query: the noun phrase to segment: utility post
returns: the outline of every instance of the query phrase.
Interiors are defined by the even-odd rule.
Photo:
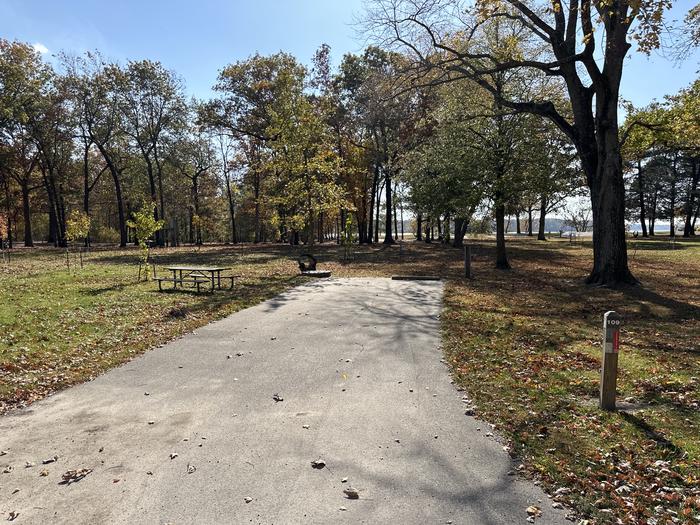
[[[603,325],[603,350],[600,389],[600,408],[604,410],[608,410],[612,411],[616,409],[616,389],[621,318],[615,311],[609,311],[604,314]]]
[[[468,280],[472,278],[471,269],[471,247],[468,245],[464,245],[464,258],[465,276]]]

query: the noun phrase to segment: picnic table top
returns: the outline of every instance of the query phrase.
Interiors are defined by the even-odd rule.
[[[167,269],[173,271],[199,271],[214,272],[232,269],[229,267],[213,267],[191,266],[168,266]]]

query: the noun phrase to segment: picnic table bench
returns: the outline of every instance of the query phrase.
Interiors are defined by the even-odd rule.
[[[221,280],[230,280],[230,289],[233,289],[235,277],[241,277],[237,275],[222,275],[222,272],[232,269],[227,267],[210,267],[188,266],[173,266],[165,268],[172,273],[172,277],[158,277],[154,279],[158,282],[160,292],[163,290],[162,285],[163,282],[169,282],[173,283],[173,289],[177,289],[179,284],[182,289],[187,285],[191,285],[197,289],[200,293],[202,285],[209,285],[212,292],[216,289],[222,289]]]

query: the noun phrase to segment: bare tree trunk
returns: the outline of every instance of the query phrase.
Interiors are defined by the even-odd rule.
[[[694,158],[691,163],[692,169],[692,176],[687,198],[686,201],[685,212],[686,212],[683,236],[688,237],[694,235],[693,218],[693,213],[695,205],[695,199],[698,192],[698,184],[700,181],[700,169],[698,165],[698,159]]]
[[[57,183],[55,168],[49,165],[42,169],[43,182],[48,195],[50,226],[50,241],[56,246],[65,247],[67,243],[66,236],[65,208],[61,192],[61,185]]]
[[[31,218],[30,195],[30,190],[26,179],[20,186],[21,190],[23,209],[24,231],[24,243],[25,247],[33,247],[33,240]]]
[[[199,219],[200,215],[199,204],[199,199],[198,184],[199,174],[195,174],[192,180],[192,188],[194,208],[194,214],[198,217],[198,221],[195,227],[195,242],[198,246],[203,244],[202,240],[201,223]]]
[[[670,236],[675,238],[675,213],[677,193],[677,178],[678,180],[677,171],[677,154],[676,154],[672,163],[672,176],[670,192],[669,219],[670,217]]]
[[[547,200],[543,194],[540,201],[540,208],[538,234],[537,240],[546,241],[545,226],[546,228],[546,222]]]
[[[153,213],[155,221],[159,221],[158,193],[156,187],[156,183],[153,171],[152,161],[150,160],[150,156],[143,152],[143,156],[146,163],[150,194],[150,198],[153,205]],[[158,230],[155,234],[156,239],[156,243],[158,246],[162,246],[162,231]]]
[[[624,215],[624,186],[620,151],[616,126],[609,126],[599,132],[598,162],[595,175],[588,177],[592,205],[593,225],[594,266],[587,280],[587,284],[613,286],[624,283],[632,284],[637,282],[629,270],[627,257]],[[610,118],[616,118],[617,108],[614,108],[615,116]]]
[[[157,147],[158,146],[154,145],[154,155],[156,166],[156,170],[158,186],[159,197],[160,207],[160,213],[161,219],[165,219],[165,210],[163,186],[162,177],[162,168],[160,162],[158,158]],[[164,246],[166,242],[164,229],[160,229],[157,233],[156,239],[159,246]]]
[[[655,236],[655,224],[657,208],[658,201],[659,187],[658,182],[654,187],[654,193],[652,198],[650,210],[649,225],[648,232],[649,230],[649,236]]]
[[[373,179],[371,190],[371,194],[369,208],[368,227],[366,240],[368,244],[372,244],[374,237],[374,217],[375,199],[379,200],[378,199],[379,189],[379,168],[377,164],[375,164]]]
[[[260,190],[260,185],[259,174],[256,174],[254,178],[254,200],[255,204],[254,221],[254,243],[260,243],[260,204],[259,200]]]
[[[381,200],[381,193],[384,188],[381,186],[377,192],[376,203],[375,223],[374,226],[374,242],[376,245],[379,241],[378,233],[379,229],[380,212]]]
[[[229,207],[229,212],[231,228],[231,240],[233,244],[237,244],[238,240],[236,225],[235,212],[235,204],[231,188],[229,175],[226,172],[225,177],[227,196]]]
[[[191,205],[188,209],[188,244],[194,244],[194,211]]]
[[[469,224],[469,220],[464,218],[455,218],[455,227],[454,236],[452,244],[453,247],[458,248],[463,246],[464,238]]]
[[[385,225],[385,235],[383,243],[386,244],[393,244],[395,243],[392,232],[393,228],[392,227],[392,196],[391,175],[389,170],[386,170],[385,185],[386,194],[385,195],[385,206],[386,210]]]
[[[496,225],[496,268],[501,269],[510,269],[510,265],[507,256],[505,240],[505,205],[501,203],[496,205],[495,211]],[[500,196],[496,196],[496,201],[498,202]]]
[[[4,181],[5,198],[6,218],[7,234],[8,246],[11,250],[13,247],[13,236],[12,232],[11,209],[11,205],[12,201],[10,195],[9,182],[6,178]]]
[[[645,221],[646,221],[646,214],[644,194],[644,184],[643,171],[641,165],[641,161],[638,161],[638,184],[639,198],[640,216],[640,220],[642,228],[642,237],[648,237],[647,229]]]
[[[128,232],[126,224],[126,216],[124,208],[124,204],[120,179],[121,173],[109,152],[101,143],[95,141],[95,143],[103,157],[112,176],[115,188],[115,196],[117,203],[120,237],[120,247],[124,247],[127,246],[128,240]]]
[[[599,286],[616,286],[622,284],[639,284],[629,269],[627,252],[625,222],[625,192],[618,122],[619,87],[622,74],[624,57],[630,46],[626,39],[626,34],[619,25],[616,32],[608,33],[610,40],[606,42],[606,60],[603,75],[597,79],[597,88],[595,92],[595,116],[590,123],[592,115],[583,116],[577,108],[583,103],[588,104],[592,95],[577,93],[578,100],[573,102],[575,120],[582,118],[587,122],[577,122],[579,134],[576,145],[589,188],[592,208],[594,264],[586,283]],[[570,93],[574,89],[570,83]]]

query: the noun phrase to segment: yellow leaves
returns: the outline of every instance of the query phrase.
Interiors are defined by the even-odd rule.
[[[91,219],[87,213],[82,212],[79,210],[73,210],[67,220],[66,218],[66,240],[73,241],[86,238],[89,233],[91,223]]]
[[[653,50],[659,48],[660,44],[660,35],[663,29],[663,21],[665,12],[672,7],[672,0],[635,0],[630,3],[632,13],[631,14],[637,21],[636,27],[632,33],[632,37],[637,41],[637,46],[639,51],[647,55]]]
[[[478,20],[482,21],[486,20],[490,18],[502,8],[504,4],[501,0],[480,0],[476,3],[475,7]]]
[[[521,42],[517,35],[507,35],[500,39],[494,52],[494,54],[500,61],[521,60],[523,55],[521,47]]]

